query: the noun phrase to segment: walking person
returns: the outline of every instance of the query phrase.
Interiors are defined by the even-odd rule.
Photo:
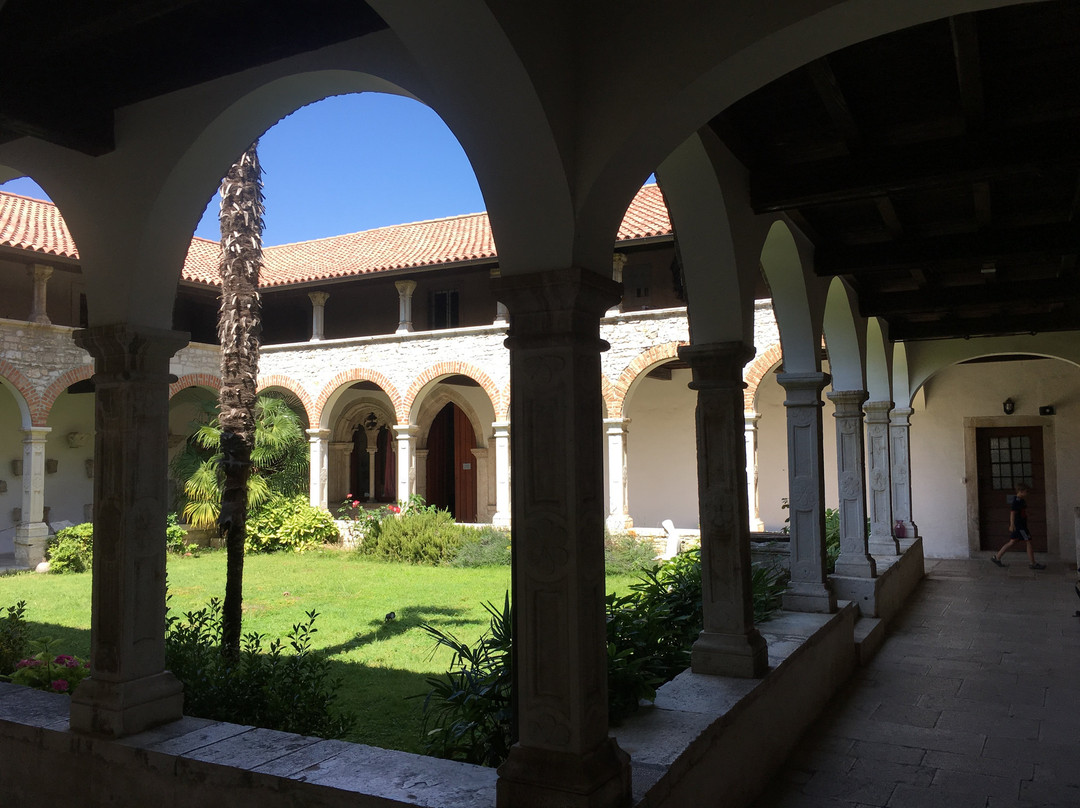
[[[1005,567],[1000,558],[1019,541],[1024,545],[1029,561],[1029,567],[1034,570],[1044,570],[1046,565],[1036,562],[1031,536],[1028,530],[1026,500],[1029,489],[1025,484],[1019,484],[1011,505],[1009,525],[1009,540],[991,558],[991,562],[1000,567]]]

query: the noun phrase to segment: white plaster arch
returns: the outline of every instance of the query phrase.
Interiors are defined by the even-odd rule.
[[[0,387],[9,393],[18,408],[21,421],[19,428],[24,430],[30,428],[34,425],[30,407],[23,393],[19,390],[17,386],[4,376],[0,374]]]
[[[867,333],[866,346],[866,388],[869,395],[869,401],[893,401],[892,385],[893,371],[893,347],[888,337],[888,324],[877,317],[869,318],[866,324]]]
[[[826,303],[823,325],[833,389],[839,391],[866,390],[866,326],[857,313],[857,305],[854,292],[846,282],[839,278],[834,278],[830,285]]]
[[[776,220],[771,225],[760,254],[760,267],[772,292],[773,306],[780,337],[785,373],[815,373],[821,370],[820,349],[823,315],[822,284],[812,276],[807,255],[811,248],[799,232],[799,242],[795,233],[784,220]]]
[[[894,343],[892,373],[892,393],[895,406],[899,409],[909,409],[915,392],[911,384],[908,362],[908,347],[906,343]]]
[[[333,424],[330,428],[330,440],[336,442],[351,441],[355,428],[362,423],[369,413],[375,413],[379,425],[386,425],[391,426],[397,423],[395,413],[387,400],[372,396],[363,396],[348,403],[335,418]],[[365,430],[368,442],[370,444],[372,432]]]

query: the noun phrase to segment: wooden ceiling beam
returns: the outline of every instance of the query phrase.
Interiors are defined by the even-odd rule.
[[[925,290],[892,292],[872,292],[864,289],[859,296],[860,313],[864,316],[905,316],[961,311],[966,308],[974,309],[987,306],[1007,305],[1026,300],[1035,305],[1042,301],[1058,304],[1080,304],[1080,284],[1055,278],[1034,281],[990,282],[982,285],[970,286],[938,287],[931,294]]]
[[[941,339],[962,339],[985,336],[997,336],[1017,334],[1032,334],[1075,330],[1080,329],[1080,312],[1074,309],[1057,311],[1047,314],[1011,316],[1007,315],[973,318],[946,317],[938,320],[922,322],[912,322],[897,318],[890,318],[890,338],[899,341],[915,341]]]
[[[855,153],[861,150],[863,143],[862,132],[851,110],[827,57],[822,57],[806,65],[807,74],[831,121],[840,134],[850,152]]]
[[[902,238],[904,234],[904,230],[894,205],[888,196],[875,197],[875,203],[886,229],[894,240]]]
[[[1033,226],[1009,230],[993,229],[981,232],[840,248],[819,246],[815,252],[814,263],[815,272],[821,276],[870,273],[889,270],[938,267],[949,264],[975,264],[1021,256],[1061,256],[1080,252],[1080,227],[1073,223]]]
[[[1056,168],[1069,168],[1080,165],[1080,138],[1076,137],[1077,119],[1063,120],[997,133],[992,137],[970,137],[877,149],[857,155],[794,166],[763,165],[750,173],[751,203],[756,213],[778,212],[794,208],[843,202],[863,201],[890,194],[957,186],[1012,177],[1037,176]]]
[[[964,114],[969,131],[976,131],[981,129],[985,116],[985,106],[977,24],[975,14],[970,13],[951,17],[949,21],[952,38],[957,77]]]

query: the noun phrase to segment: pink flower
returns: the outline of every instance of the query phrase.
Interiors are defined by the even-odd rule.
[[[61,679],[53,680],[50,686],[54,692],[67,692],[69,688],[69,684],[67,680]]]
[[[388,505],[388,511],[395,514],[399,514],[401,512],[401,508],[396,505]]]
[[[353,501],[351,504],[351,505],[354,509],[359,507],[359,502],[357,501]]]
[[[19,669],[30,667],[36,667],[41,665],[43,663],[39,660],[35,659],[24,659],[17,662],[16,668]]]

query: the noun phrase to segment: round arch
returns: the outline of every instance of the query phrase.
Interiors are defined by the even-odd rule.
[[[784,220],[776,220],[770,227],[760,254],[761,269],[772,293],[773,304],[786,373],[813,373],[821,371],[820,350],[823,316],[821,284],[814,279],[809,281],[809,261],[804,260],[804,254],[809,248],[804,242],[800,245],[791,229]]]
[[[860,325],[854,293],[845,281],[835,277],[830,285],[826,303],[823,327],[833,389],[838,391],[865,390],[866,346],[866,328]]]
[[[350,386],[358,382],[370,382],[377,386],[389,399],[394,415],[394,422],[407,422],[407,411],[403,405],[403,400],[396,387],[384,373],[368,368],[350,368],[334,376],[322,389],[316,397],[310,411],[312,428],[330,429],[329,421],[334,407]]]
[[[492,408],[493,416],[503,411],[502,397],[498,387],[488,374],[479,368],[469,363],[458,360],[447,360],[428,367],[414,379],[402,401],[402,409],[409,414],[408,423],[419,423],[419,411],[424,405],[426,395],[443,380],[451,376],[464,376],[477,384],[484,392]],[[481,435],[483,430],[476,433]]]
[[[869,401],[893,401],[892,387],[894,356],[893,346],[888,336],[888,324],[876,317],[867,320],[866,359],[866,388],[869,395]]]

